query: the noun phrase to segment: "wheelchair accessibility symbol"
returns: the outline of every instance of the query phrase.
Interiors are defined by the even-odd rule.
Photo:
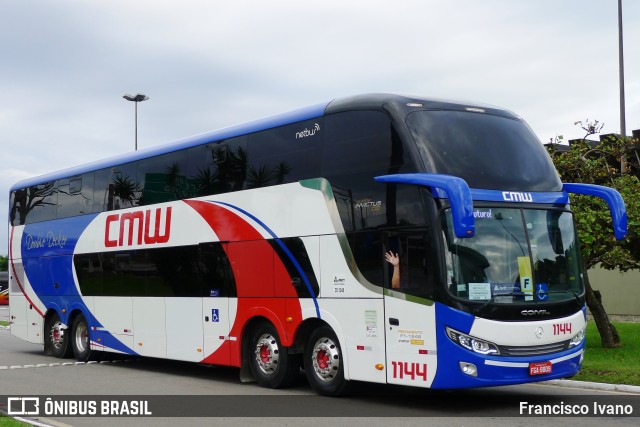
[[[219,322],[219,309],[212,309],[212,322]]]
[[[548,298],[548,285],[545,283],[539,283],[541,284],[537,284],[537,290],[536,288],[537,293],[537,297],[539,301],[546,301]]]

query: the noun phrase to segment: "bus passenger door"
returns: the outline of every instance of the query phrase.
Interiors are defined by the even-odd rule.
[[[229,335],[230,328],[229,323],[229,298],[221,297],[204,297],[203,302],[204,356],[207,362],[222,365],[230,365],[230,346],[224,344],[232,338]]]
[[[238,338],[230,336],[231,324],[235,318],[237,306],[237,294],[230,265],[227,256],[228,243],[216,242],[199,244],[199,253],[202,282],[202,321],[204,336],[204,348],[203,361],[207,363],[229,365],[231,360],[231,342]]]
[[[435,306],[433,302],[428,299],[430,274],[426,255],[428,251],[425,245],[425,233],[411,233],[389,232],[385,241],[385,251],[392,251],[400,256],[400,289],[391,289],[392,266],[385,274],[385,294],[384,299],[385,309],[386,369],[388,383],[424,387],[430,387],[435,376],[437,365]]]

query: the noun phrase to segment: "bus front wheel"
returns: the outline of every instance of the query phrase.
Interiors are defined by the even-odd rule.
[[[249,354],[251,372],[259,385],[268,388],[281,388],[289,386],[293,383],[299,374],[300,361],[297,355],[289,354],[287,348],[282,345],[277,331],[272,324],[265,322],[257,326],[251,335]]]
[[[305,347],[304,358],[305,373],[312,389],[318,394],[328,396],[338,396],[344,393],[346,389],[347,383],[344,376],[344,361],[339,342],[333,330],[327,325],[323,325],[313,331],[309,338]]]
[[[88,324],[84,315],[80,314],[74,318],[71,330],[71,345],[75,359],[81,362],[85,362],[91,360],[91,351]]]
[[[50,354],[58,358],[65,358],[70,356],[69,335],[69,330],[67,326],[62,323],[58,314],[54,312],[45,323],[45,353]]]

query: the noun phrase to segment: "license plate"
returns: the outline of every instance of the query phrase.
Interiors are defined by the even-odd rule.
[[[533,376],[534,375],[542,375],[551,374],[552,370],[552,363],[549,361],[545,362],[540,362],[530,363],[529,366],[529,374]]]

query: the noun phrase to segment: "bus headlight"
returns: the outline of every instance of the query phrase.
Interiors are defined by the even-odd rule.
[[[495,344],[464,334],[448,327],[446,327],[446,332],[449,338],[455,343],[473,352],[485,355],[496,355],[500,354],[498,348]]]
[[[586,324],[570,341],[569,346],[570,349],[579,345],[584,341],[586,334]]]

